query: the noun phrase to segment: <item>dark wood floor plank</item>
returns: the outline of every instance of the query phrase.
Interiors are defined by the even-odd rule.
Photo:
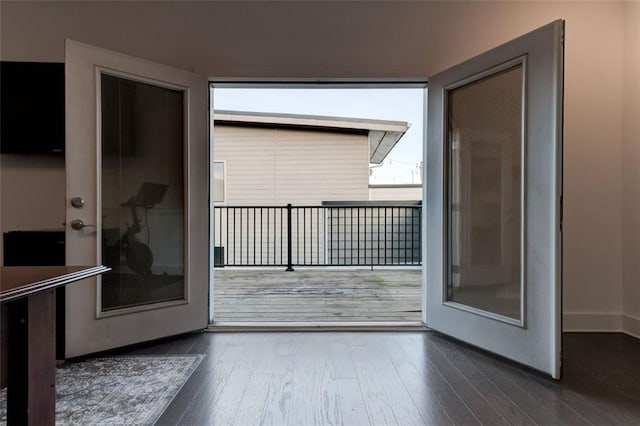
[[[377,377],[384,385],[385,391],[395,417],[401,425],[410,424],[424,424],[425,420],[420,413],[415,402],[409,393],[402,379],[398,374],[394,366],[392,361],[386,352],[379,333],[370,333],[369,346],[363,347],[355,347],[355,351],[361,350],[364,352],[360,354],[364,363],[368,357],[368,363],[377,373]]]
[[[250,377],[242,397],[239,402],[233,418],[229,424],[242,425],[255,425],[262,424],[263,415],[263,411],[266,405],[268,389],[273,378],[271,374],[266,373],[259,371],[262,369],[256,369]],[[219,424],[214,421],[213,424]],[[218,405],[218,409],[222,408]]]
[[[538,394],[531,394],[530,389],[531,383],[526,383],[519,377],[511,372],[512,365],[504,361],[479,352],[469,348],[463,348],[458,345],[453,346],[461,353],[488,378],[524,412],[538,424],[554,424],[581,425],[588,422],[581,415],[558,399],[551,397],[541,402]],[[453,344],[453,343],[439,336],[434,336],[442,345]]]
[[[360,425],[369,424],[368,416],[366,407],[360,384],[357,378],[337,378],[336,381],[342,418],[344,425]]]
[[[211,345],[211,335],[207,333],[195,333],[189,336],[181,336],[177,338],[189,343],[189,348],[186,354],[200,354],[205,355],[204,359],[193,373],[156,423],[158,425],[176,425],[185,413],[202,387],[209,377],[210,371],[202,364],[210,361],[210,357],[205,354]],[[157,344],[148,347],[146,353],[148,355],[154,354],[154,348],[157,352],[155,354],[160,354],[160,351],[166,350],[167,346]]]
[[[503,392],[473,364],[456,350],[438,339],[424,339],[426,345],[430,345],[437,350],[432,352],[446,366],[441,369],[450,382],[454,382],[464,380],[477,391],[487,405],[493,408],[502,418],[501,422],[505,422],[511,425],[530,425],[536,423],[523,411]],[[473,407],[461,391],[458,392],[473,410]],[[477,410],[473,411],[479,419],[484,422],[482,414],[479,414]],[[450,363],[450,367],[446,367],[447,362]],[[452,367],[455,371],[451,371]]]
[[[555,413],[566,423],[590,423],[595,425],[608,424],[621,424],[636,425],[640,424],[640,396],[630,403],[635,415],[627,409],[629,405],[625,403],[624,398],[613,396],[611,392],[600,386],[591,389],[583,388],[579,385],[580,380],[564,378],[561,383],[536,374],[532,374],[525,369],[513,364],[505,364],[499,359],[486,355],[485,360],[501,370],[506,376],[511,377],[544,406],[549,410]]]
[[[596,407],[593,402],[576,392],[569,386],[562,383],[567,381],[566,377],[562,382],[555,381],[549,378],[534,374],[525,369],[513,364],[505,363],[502,360],[486,355],[486,360],[492,362],[507,374],[517,376],[517,380],[522,382],[525,389],[544,406],[557,406],[561,403],[572,409],[576,413],[583,419],[582,423],[598,425],[611,424],[618,424],[620,419],[610,415],[607,411]],[[462,348],[454,342],[450,342],[441,346],[444,348],[452,348],[447,354],[453,357],[457,356],[466,359],[461,352]]]
[[[572,380],[587,376],[590,382],[616,391],[619,395],[634,399],[640,396],[640,370],[637,365],[640,358],[640,339],[635,339],[620,333],[593,333],[589,334],[565,333],[565,348],[572,350],[565,351],[565,362],[564,375]]]
[[[396,336],[393,340],[389,341],[386,348],[387,353],[397,373],[402,380],[408,392],[427,425],[451,425],[452,421],[441,404],[432,384],[428,379],[427,366],[424,364],[415,364],[410,362],[405,353],[399,345],[401,336]]]
[[[416,369],[424,368],[425,374],[423,377],[433,391],[440,404],[454,424],[481,424],[466,404],[446,381],[443,375],[431,361],[429,351],[425,349],[424,343],[422,337],[416,340],[414,339],[399,344],[404,350],[408,360],[412,363]]]
[[[585,397],[578,392],[573,391],[569,386],[564,386],[560,383],[554,382],[546,378],[538,377],[527,377],[532,381],[537,383],[539,387],[532,390],[539,393],[541,389],[545,389],[549,392],[552,392],[557,398],[577,412],[587,421],[584,422],[594,425],[614,425],[623,424],[615,414],[615,409],[612,414],[607,410],[597,406],[591,399]]]
[[[363,396],[370,424],[398,425],[399,421],[394,414],[393,404],[390,400],[386,391],[385,384],[378,375],[379,371],[371,364],[371,357],[376,355],[371,353],[369,347],[357,345],[352,347],[353,360],[357,376]]]
[[[209,369],[208,380],[204,381],[203,385],[195,396],[192,402],[185,412],[184,416],[179,420],[179,424],[209,424],[213,423],[228,424],[232,422],[235,417],[237,409],[247,387],[252,374],[255,362],[255,352],[249,351],[242,345],[227,344],[225,347],[213,348],[206,358],[211,361],[202,368]],[[246,335],[239,335],[239,343],[246,342]]]
[[[157,426],[169,426],[178,424],[185,414],[187,410],[191,405],[195,397],[207,380],[209,372],[202,370],[196,370],[182,388],[156,423]]]
[[[282,339],[278,338],[275,350],[267,364],[259,364],[259,371],[269,372],[270,376],[270,380],[267,387],[265,397],[265,401],[260,420],[260,424],[265,425],[285,425],[289,423],[289,414],[291,409],[293,393],[295,353],[282,355],[280,352],[285,352],[279,347]]]
[[[191,349],[199,340],[202,333],[200,332],[195,333],[190,333],[158,340],[149,344],[139,345],[128,350],[128,355],[147,355],[170,354],[187,354]]]
[[[478,420],[483,424],[499,425],[500,424],[505,425],[509,423],[504,416],[494,409],[487,399],[490,395],[486,394],[486,388],[481,392],[476,385],[470,381],[467,375],[468,371],[463,374],[460,370],[453,365],[451,358],[447,358],[443,353],[439,343],[433,339],[423,339],[425,347],[429,352],[431,361],[444,377],[447,382],[464,402]],[[524,424],[526,415],[519,418],[515,419],[517,424]]]
[[[569,384],[568,391],[571,396],[578,395],[576,399],[587,400],[589,404],[597,408],[596,414],[605,414],[608,418],[612,418],[616,424],[640,425],[640,354],[640,340],[620,333],[591,333],[587,334],[567,333],[564,336],[564,374],[563,381]]]
[[[292,405],[295,408],[291,411],[288,424],[293,425],[322,424],[341,425],[340,399],[332,361],[327,350],[326,333],[296,333],[296,348],[294,370],[294,377]]]
[[[347,341],[343,339],[338,339],[329,343],[329,349],[333,363],[333,369],[337,378],[357,378],[357,376],[350,347]]]

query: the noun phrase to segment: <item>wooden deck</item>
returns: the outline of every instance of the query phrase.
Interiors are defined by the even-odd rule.
[[[293,272],[281,270],[249,269],[216,269],[214,273],[214,315],[217,322],[421,322],[421,269],[390,269],[384,270],[348,269],[299,269]]]

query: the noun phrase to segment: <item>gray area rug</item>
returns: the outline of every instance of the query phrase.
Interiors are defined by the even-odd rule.
[[[178,356],[141,356],[98,358],[75,363],[68,363],[57,369],[57,378],[56,425],[151,425],[157,420],[203,359],[205,355],[182,355]],[[6,388],[0,392],[0,424],[6,424]]]

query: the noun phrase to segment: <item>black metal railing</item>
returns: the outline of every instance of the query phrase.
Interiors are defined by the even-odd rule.
[[[421,203],[366,204],[362,203],[327,203],[322,206],[215,206],[214,220],[215,266],[281,266],[291,270],[296,266],[336,266],[421,265]]]

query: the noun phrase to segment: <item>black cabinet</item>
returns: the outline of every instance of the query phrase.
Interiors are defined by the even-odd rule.
[[[3,234],[3,240],[4,266],[58,266],[65,265],[65,231],[12,231]],[[56,359],[64,359],[65,345],[65,286],[56,289]]]
[[[65,231],[13,231],[4,233],[3,240],[4,266],[60,266],[65,265]]]

